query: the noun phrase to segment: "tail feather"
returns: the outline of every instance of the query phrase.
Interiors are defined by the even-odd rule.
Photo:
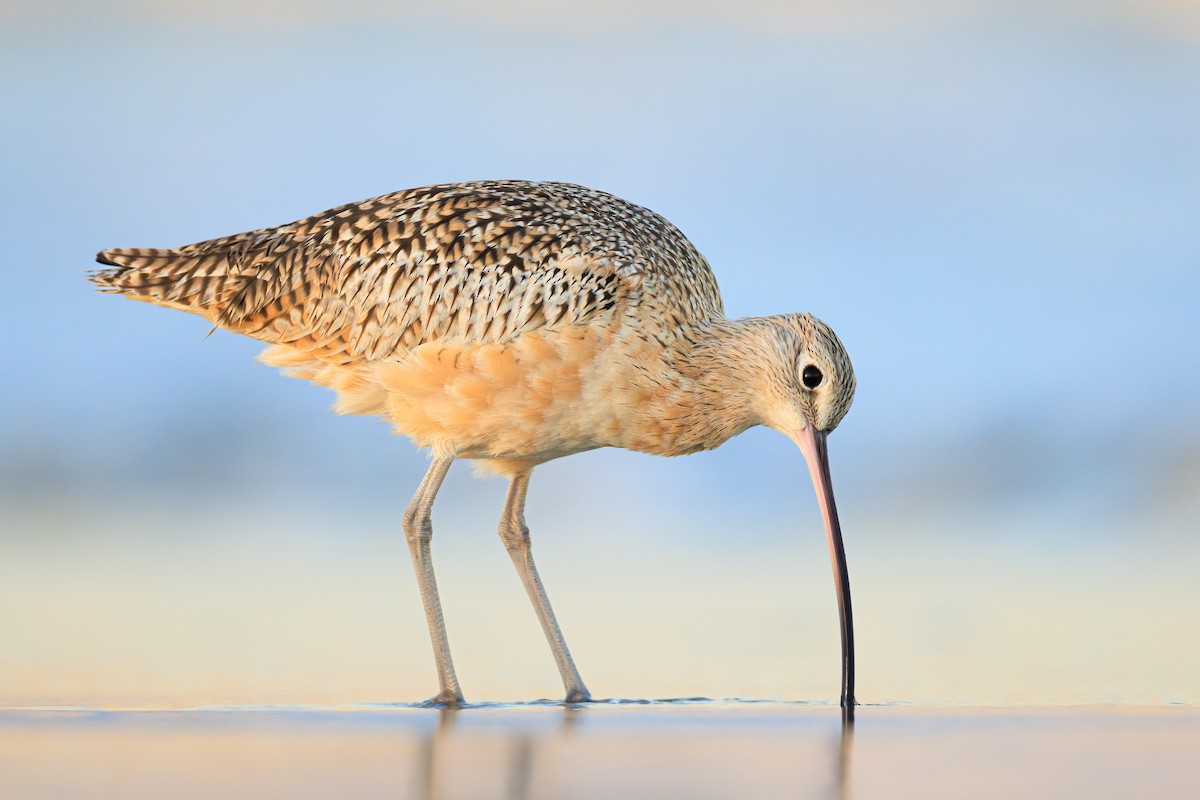
[[[199,315],[217,326],[271,342],[292,340],[309,332],[301,310],[308,297],[301,278],[290,257],[262,259],[263,254],[221,247],[202,248],[195,245],[176,249],[122,248],[102,250],[95,259],[109,268],[89,272],[89,279],[104,292],[118,293],[134,299]]]
[[[130,269],[142,268],[164,260],[179,258],[178,251],[172,249],[156,248],[112,248],[98,252],[95,259],[98,263]]]
[[[233,274],[227,257],[224,253],[186,254],[170,249],[117,248],[102,251],[96,255],[97,262],[112,268],[90,272],[89,279],[104,291],[123,294],[131,298],[191,312],[211,320],[219,317],[228,298],[243,288],[248,276]]]

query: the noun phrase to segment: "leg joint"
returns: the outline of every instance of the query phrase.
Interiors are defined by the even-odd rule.
[[[499,534],[506,548],[510,550],[519,549],[528,549],[531,540],[529,530],[523,520],[503,520],[500,526]]]
[[[411,507],[404,512],[402,519],[402,524],[408,541],[412,542],[417,541],[429,542],[432,537],[432,527],[431,516],[427,509],[423,509]]]

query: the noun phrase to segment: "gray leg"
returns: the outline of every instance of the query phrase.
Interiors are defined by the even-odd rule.
[[[531,552],[529,532],[524,519],[524,507],[531,471],[517,474],[512,478],[499,528],[499,532],[532,603],[551,648],[565,687],[567,702],[589,702],[591,697],[576,668],[556,620],[546,593],[536,569]]]
[[[440,687],[439,693],[427,701],[431,705],[461,705],[464,700],[452,663],[431,557],[430,544],[432,536],[431,506],[453,460],[448,458],[434,461],[405,512],[403,516],[403,523],[430,632]]]

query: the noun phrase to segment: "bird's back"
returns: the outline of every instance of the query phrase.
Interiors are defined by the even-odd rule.
[[[676,227],[654,212],[600,191],[570,184],[517,181],[480,181],[407,190],[335,208],[296,222],[170,249],[116,249],[99,252],[97,260],[112,267],[92,274],[99,286],[137,299],[200,314],[219,326],[314,355],[327,363],[360,363],[399,356],[422,344],[442,341],[485,344],[508,342],[525,332],[624,320],[641,325],[646,319],[665,332],[722,315],[717,284],[706,261]]]

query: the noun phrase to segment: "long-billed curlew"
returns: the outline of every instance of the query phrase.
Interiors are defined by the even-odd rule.
[[[795,440],[805,456],[822,512],[834,570],[842,634],[842,706],[854,706],[853,634],[848,575],[828,467],[826,438],[848,411],[856,385],[851,362],[832,329],[808,313],[728,320],[709,264],[681,232],[661,216],[611,195],[576,185],[517,181],[486,181],[417,188],[335,208],[296,222],[171,249],[113,249],[100,252],[96,260],[113,268],[93,272],[92,280],[107,291],[196,314],[219,326],[269,343],[260,360],[336,391],[338,413],[378,415],[433,454],[433,462],[402,518],[431,635],[440,688],[430,704],[461,705],[463,696],[453,668],[430,553],[432,503],[453,460],[476,458],[511,481],[498,529],[550,643],[570,703],[591,699],[565,643],[532,558],[523,508],[533,467],[562,456],[608,446],[668,456],[710,449],[755,425],[768,425]]]

